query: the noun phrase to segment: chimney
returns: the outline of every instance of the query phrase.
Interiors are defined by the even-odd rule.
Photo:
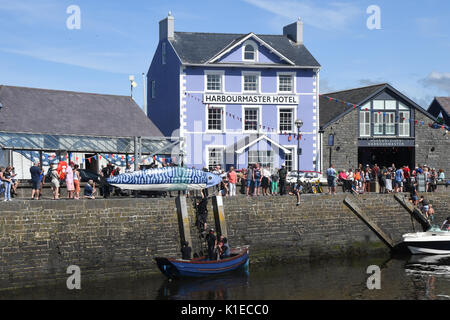
[[[174,38],[174,17],[172,16],[170,11],[169,10],[168,17],[164,19],[159,22],[159,41],[163,40],[168,39],[170,40]]]
[[[297,22],[295,22],[284,27],[283,28],[283,35],[287,37],[298,45],[303,44],[303,24],[300,18],[298,18]]]

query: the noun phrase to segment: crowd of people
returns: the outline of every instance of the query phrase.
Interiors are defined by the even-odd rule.
[[[327,170],[328,184],[333,189],[332,193],[335,193],[336,183],[341,181],[343,192],[353,192],[357,194],[376,191],[370,189],[370,183],[376,181],[379,183],[380,193],[389,193],[410,192],[417,188],[419,180],[422,176],[425,186],[425,192],[434,192],[437,188],[437,182],[445,182],[445,174],[442,169],[436,170],[425,165],[416,167],[411,169],[406,165],[396,168],[394,163],[389,167],[380,167],[376,164],[372,166],[367,165],[364,167],[360,164],[358,168],[354,169],[336,171],[333,165]]]
[[[231,197],[236,196],[238,187],[239,187],[238,193],[246,195],[247,197],[256,196],[295,195],[297,198],[297,204],[300,204],[300,197],[303,187],[301,184],[287,182],[288,171],[283,163],[279,169],[272,169],[268,166],[263,166],[258,163],[251,164],[246,168],[237,171],[232,165],[228,171],[223,170],[219,164],[212,169],[204,168],[204,171],[209,171],[222,177],[221,183],[217,187],[219,194],[226,197]]]
[[[423,177],[426,192],[436,192],[438,182],[445,181],[445,172],[441,169],[437,170],[424,165],[411,169],[406,165],[396,169],[395,163],[388,167],[380,167],[376,164],[372,166],[360,164],[356,169],[341,170],[337,171],[332,163],[326,171],[328,185],[328,192],[335,195],[338,182],[342,184],[343,192],[352,192],[358,194],[376,191],[370,189],[372,181],[378,181],[380,193],[387,193],[410,192],[412,200],[416,196],[419,177]],[[204,168],[203,170],[219,175],[222,179],[216,190],[221,196],[232,197],[241,194],[248,196],[295,195],[299,204],[303,187],[301,183],[287,183],[288,172],[284,164],[277,170],[257,163],[249,165],[245,169],[236,170],[232,165],[227,172],[218,165],[210,169]],[[100,195],[107,199],[111,194],[120,195],[120,189],[113,187],[106,183],[107,178],[120,174],[121,168],[115,167],[110,163],[100,169],[98,181],[88,180],[81,195],[81,179],[79,165],[70,162],[63,170],[53,162],[47,172],[42,169],[39,162],[35,162],[30,170],[32,187],[31,200],[40,199],[42,195],[42,188],[47,182],[52,187],[53,199],[60,199],[61,184],[65,183],[68,199],[94,199]],[[2,193],[5,201],[9,201],[16,195],[19,182],[12,166],[0,167],[0,196]],[[134,171],[128,163],[125,173]],[[97,193],[96,184],[100,185]]]

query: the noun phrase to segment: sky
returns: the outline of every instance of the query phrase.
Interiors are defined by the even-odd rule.
[[[399,0],[394,1],[382,0],[359,1],[241,0],[216,1],[178,0],[167,1],[151,0],[122,1],[108,0],[0,0],[0,84],[121,95],[130,95],[129,75],[134,75],[137,83],[133,96],[139,105],[143,107],[143,87],[142,74],[147,72],[158,43],[158,24],[170,11],[175,20],[175,31],[232,33],[281,34],[283,26],[294,22],[300,17],[304,24],[304,44],[322,66],[320,74],[320,92],[324,93],[385,82],[389,83],[426,109],[435,96],[450,96],[450,0],[409,1]],[[75,4],[80,10],[79,29],[68,28],[67,21],[73,22],[73,11],[69,10]],[[373,12],[367,9],[375,4],[379,9],[379,25],[374,29],[368,27],[368,20],[373,23]]]

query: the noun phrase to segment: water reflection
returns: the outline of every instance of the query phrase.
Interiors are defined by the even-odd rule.
[[[450,278],[450,255],[412,255],[409,260],[405,264],[405,270],[407,275],[411,277],[417,291],[423,291],[423,298],[432,300],[441,299],[450,299],[450,293],[448,289],[448,281]]]
[[[0,299],[139,299],[184,300],[264,300],[268,299],[287,300],[331,299],[335,300],[362,299],[368,300],[379,299],[391,300],[398,299],[450,299],[450,255],[442,256],[415,256],[382,257],[347,259],[334,259],[310,262],[282,263],[275,265],[252,265],[250,274],[237,271],[227,275],[217,276],[213,278],[186,279],[169,282],[161,273],[144,277],[93,281],[82,280],[82,290],[67,290],[65,280],[56,286],[49,287],[27,288],[9,291],[0,291]],[[371,290],[367,289],[367,268],[371,265],[378,265],[381,270],[381,290]]]
[[[195,299],[218,300],[226,300],[233,299],[229,289],[236,288],[240,288],[248,286],[249,272],[242,271],[216,277],[208,278],[182,279],[173,281],[165,280],[159,289],[156,299],[161,300],[176,299],[174,300]]]

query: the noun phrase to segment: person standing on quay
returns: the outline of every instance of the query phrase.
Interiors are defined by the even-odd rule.
[[[277,191],[278,187],[279,176],[277,172],[278,171],[274,171],[271,177],[271,195],[276,195],[278,190]]]
[[[237,176],[233,166],[231,166],[229,171],[227,175],[228,180],[229,194],[231,196],[236,196],[236,190]]]
[[[248,196],[250,195],[253,182],[253,170],[254,170],[253,166],[249,164],[248,166],[246,182],[246,195]]]
[[[12,167],[8,166],[3,173],[2,179],[4,186],[5,189],[4,194],[4,201],[11,201],[11,184],[12,186],[11,177],[11,168]]]
[[[74,198],[76,199],[80,199],[80,184],[81,178],[79,170],[79,166],[77,163],[75,166],[74,164],[73,175],[73,180],[75,189],[75,193]]]
[[[74,176],[73,169],[74,163],[72,162],[71,161],[69,165],[66,169],[66,172],[65,179],[68,196],[69,199],[73,199],[74,197],[75,186],[74,185]]]
[[[329,194],[333,194],[336,195],[336,175],[337,177],[336,171],[333,164],[331,164],[329,168],[327,170],[327,177],[329,190]]]
[[[400,168],[395,171],[394,189],[394,191],[395,193],[402,192],[402,182],[404,178],[404,176],[402,168]]]
[[[41,187],[41,169],[39,166],[40,163],[37,160],[32,167],[31,166],[30,170],[32,185],[32,192],[31,199],[34,200],[34,199],[38,200]]]
[[[286,184],[287,172],[286,168],[284,164],[282,164],[281,168],[278,172],[279,177],[280,181],[280,195],[284,195],[286,191]]]
[[[259,196],[260,194],[260,190],[262,177],[262,173],[259,164],[257,163],[253,172],[254,190],[254,196]]]

